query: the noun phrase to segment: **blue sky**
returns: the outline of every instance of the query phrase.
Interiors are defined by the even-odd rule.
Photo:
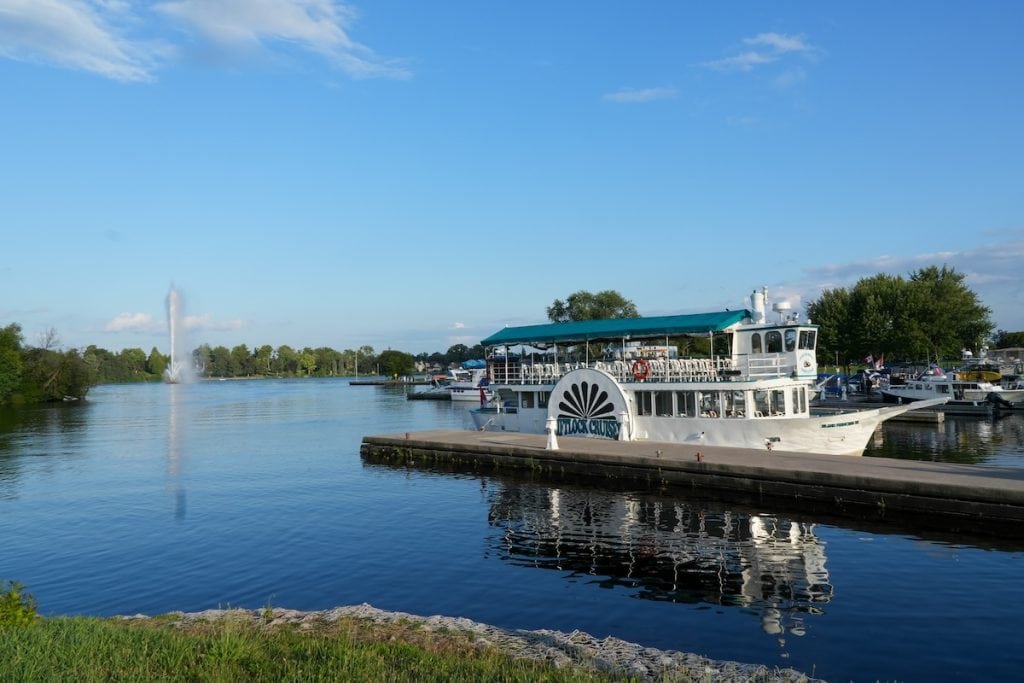
[[[255,0],[0,0],[0,325],[19,322],[29,344],[52,328],[64,347],[168,349],[165,298],[172,285],[182,293],[190,344],[396,349],[416,353],[475,343],[504,326],[542,322],[549,303],[579,290],[616,289],[650,315],[736,308],[761,286],[799,307],[822,292],[882,272],[905,277],[918,268],[947,264],[965,275],[1001,330],[1024,330],[1024,50],[1024,3],[839,2],[554,2]]]

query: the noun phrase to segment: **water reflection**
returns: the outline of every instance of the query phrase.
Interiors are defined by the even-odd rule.
[[[825,544],[814,534],[814,525],[769,514],[750,514],[653,494],[608,492],[581,488],[554,488],[520,483],[496,487],[489,503],[489,524],[502,533],[490,539],[500,558],[516,565],[569,572],[570,581],[592,576],[601,587],[626,589],[639,599],[738,607],[758,615],[764,633],[803,635],[807,628],[806,617],[822,613],[822,606],[830,601],[833,590],[826,564]]]
[[[83,426],[87,424],[89,409],[85,401],[22,407],[0,407],[0,499],[17,499],[22,474],[27,467],[35,467],[44,473],[78,456],[76,444]],[[27,460],[43,456],[43,461]]]
[[[865,451],[866,457],[881,457],[954,463],[1024,467],[1024,413],[1017,411],[1013,413],[984,417],[947,415],[942,424],[931,426],[914,423],[887,421],[876,433]]]
[[[176,520],[183,521],[186,515],[186,490],[183,482],[182,467],[182,443],[184,436],[183,419],[185,395],[188,384],[175,383],[166,385],[169,392],[169,414],[167,461],[168,487],[174,496],[175,502],[174,515]]]

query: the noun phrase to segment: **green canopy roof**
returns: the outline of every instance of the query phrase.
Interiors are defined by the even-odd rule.
[[[650,339],[660,337],[699,334],[723,331],[752,315],[748,310],[740,310],[686,315],[562,322],[505,328],[480,341],[483,346],[509,345],[535,343],[575,343],[591,341],[626,339]]]

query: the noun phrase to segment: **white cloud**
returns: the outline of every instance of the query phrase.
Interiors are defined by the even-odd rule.
[[[346,4],[333,0],[169,0],[152,4],[118,0],[0,0],[0,58],[54,65],[90,72],[115,80],[133,82],[153,80],[156,68],[180,51],[168,41],[139,37],[161,35],[182,37],[182,31],[171,31],[169,23],[193,33],[185,39],[192,43],[196,35],[221,48],[244,54],[259,50],[273,53],[296,47],[324,58],[331,66],[356,78],[382,77],[407,79],[411,72],[397,61],[381,58],[369,48],[351,39],[348,31],[354,14]]]
[[[158,50],[129,40],[115,24],[124,11],[124,3],[80,0],[0,0],[0,56],[16,60],[48,63],[90,72],[119,81],[150,81]]]
[[[761,33],[754,37],[744,39],[744,44],[766,46],[771,48],[777,53],[800,52],[813,52],[817,49],[806,43],[803,35],[792,36],[774,33]]]
[[[761,33],[753,37],[743,39],[742,43],[761,49],[749,50],[726,58],[700,63],[704,67],[720,71],[728,71],[749,72],[758,67],[777,62],[790,54],[798,54],[810,60],[819,54],[819,49],[808,43],[803,35],[790,35],[774,33]]]
[[[249,50],[255,48],[269,49],[272,44],[296,45],[320,55],[351,76],[359,78],[376,77],[408,78],[411,72],[394,61],[380,58],[371,49],[352,40],[347,29],[354,14],[348,7],[332,0],[170,0],[154,5],[155,10],[198,32],[217,45],[230,49]]]
[[[603,96],[604,100],[620,103],[642,103],[659,100],[675,98],[678,93],[676,89],[671,87],[657,87],[653,88],[641,89],[624,88],[612,93],[608,93]]]
[[[752,51],[726,58],[702,63],[702,65],[715,70],[724,71],[738,71],[747,72],[752,71],[755,67],[775,62],[778,58],[777,56]]]
[[[107,332],[132,332],[154,334],[164,334],[168,332],[170,326],[166,320],[159,320],[147,313],[132,313],[126,312],[120,314],[105,324],[103,330]],[[247,326],[246,322],[238,319],[219,321],[214,319],[209,314],[200,316],[185,316],[182,321],[183,326],[186,330],[223,331],[231,331],[243,329]]]
[[[120,314],[113,319],[107,322],[104,327],[104,331],[109,332],[145,332],[149,333],[162,331],[167,329],[166,323],[155,321],[152,315],[144,313],[130,313],[126,312]]]
[[[463,329],[465,328],[465,324],[461,322],[456,322],[452,324],[450,329]]]

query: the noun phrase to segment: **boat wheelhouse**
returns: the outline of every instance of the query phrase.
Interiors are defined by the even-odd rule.
[[[904,411],[943,401],[812,417],[810,402],[817,390],[816,325],[799,319],[785,302],[774,305],[778,320],[767,320],[767,290],[752,293],[750,309],[687,315],[568,322],[505,328],[480,342],[488,351],[488,373],[495,398],[470,412],[479,430],[543,433],[552,427],[557,435],[632,441],[668,442],[723,447],[860,455],[877,424]],[[694,336],[708,340],[708,354],[680,358],[676,350]]]

